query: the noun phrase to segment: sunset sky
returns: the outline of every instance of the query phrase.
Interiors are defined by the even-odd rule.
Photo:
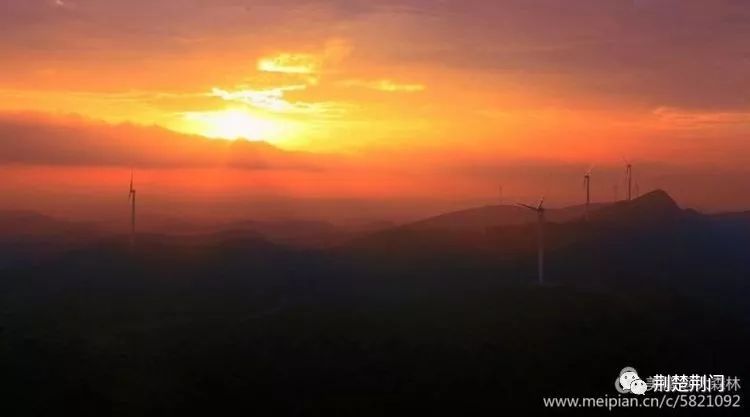
[[[19,197],[4,207],[49,209],[58,186],[77,187],[99,196],[133,167],[141,169],[145,192],[182,194],[199,182],[215,200],[252,189],[278,198],[399,200],[418,199],[492,203],[501,183],[509,196],[520,199],[547,193],[563,205],[579,199],[582,172],[593,163],[601,181],[594,180],[598,200],[610,200],[622,175],[622,158],[633,159],[645,189],[664,187],[685,204],[712,210],[750,208],[750,3],[742,0],[401,0],[129,0],[0,0],[0,172],[5,177],[1,190]],[[225,138],[269,142],[259,161],[237,163],[235,150],[228,168]]]

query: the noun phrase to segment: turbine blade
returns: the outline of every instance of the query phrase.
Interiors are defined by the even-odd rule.
[[[537,210],[543,209],[542,208],[545,198],[546,197],[542,196],[538,204]]]
[[[517,205],[532,210],[536,211],[537,209],[538,208],[525,204],[521,203],[517,203]]]

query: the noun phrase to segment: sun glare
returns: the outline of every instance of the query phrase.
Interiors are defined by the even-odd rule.
[[[282,139],[283,130],[278,122],[259,118],[243,110],[226,110],[206,112],[194,112],[186,113],[184,117],[185,127],[192,132],[211,138],[234,139],[242,138],[252,140],[276,141]]]

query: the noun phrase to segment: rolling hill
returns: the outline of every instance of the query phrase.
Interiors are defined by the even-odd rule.
[[[502,226],[515,226],[536,222],[536,215],[527,209],[519,206],[507,205],[496,205],[468,209],[444,214],[408,224],[402,227],[414,230],[445,230],[474,232]],[[585,216],[585,206],[579,205],[556,209],[547,209],[546,214],[548,220],[554,222],[566,222],[576,220]],[[606,203],[596,203],[589,206],[592,211],[596,210],[607,205]]]

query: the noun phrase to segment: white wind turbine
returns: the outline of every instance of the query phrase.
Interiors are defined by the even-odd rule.
[[[131,169],[131,174],[130,187],[128,199],[131,204],[131,226],[130,243],[132,247],[135,242],[135,231],[136,209],[136,191],[134,185],[133,171]]]
[[[591,174],[593,167],[592,165],[586,172],[584,176],[584,180],[583,184],[585,189],[586,194],[585,211],[585,217],[587,221],[589,216],[590,196],[590,190]]]
[[[624,162],[626,163],[626,171],[625,176],[626,174],[627,190],[627,201],[631,201],[632,199],[632,179],[633,181],[632,172],[632,164],[629,160],[625,159],[624,158]]]
[[[538,219],[538,227],[537,231],[538,237],[538,276],[539,284],[543,286],[544,280],[544,228],[545,218],[544,216],[545,210],[543,206],[544,200],[543,196],[536,207],[520,203],[517,205],[527,208],[536,212]]]

